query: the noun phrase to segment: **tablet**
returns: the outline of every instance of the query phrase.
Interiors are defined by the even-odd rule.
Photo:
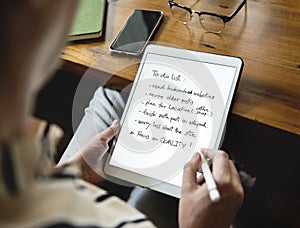
[[[130,93],[121,121],[121,129],[114,141],[104,168],[107,177],[141,186],[162,192],[180,198],[180,193],[184,166],[190,159],[195,152],[203,148],[219,149],[227,118],[243,67],[242,58],[212,54],[156,45],[148,45],[145,51]]]

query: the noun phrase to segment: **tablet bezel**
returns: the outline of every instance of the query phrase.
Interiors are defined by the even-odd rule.
[[[233,81],[234,89],[231,89],[229,95],[229,101],[226,105],[224,109],[222,121],[217,136],[215,145],[213,149],[218,149],[220,148],[228,114],[230,113],[232,106],[232,102],[237,90],[239,81],[242,71],[244,65],[243,60],[239,57],[223,55],[192,51],[184,49],[155,45],[151,44],[146,47],[144,54],[135,79],[123,114],[120,122],[122,127],[123,122],[124,122],[134,94],[133,92],[137,85],[138,80],[140,79],[142,70],[142,66],[148,53],[154,53],[163,55],[178,56],[184,56],[195,55],[201,61],[210,63],[215,64],[219,64],[226,65],[232,67],[236,67],[236,72],[234,76]],[[115,181],[119,180],[128,185],[137,185],[155,190],[175,197],[179,198],[180,196],[181,187],[165,182],[161,181],[118,167],[109,164],[110,159],[117,141],[117,136],[109,151],[109,155],[104,167],[104,172],[108,179]]]

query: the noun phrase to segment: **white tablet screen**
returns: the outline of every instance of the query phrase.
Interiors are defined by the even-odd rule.
[[[228,64],[209,62],[192,53],[182,55],[146,52],[141,64],[122,119],[122,127],[109,164],[129,171],[177,186],[181,186],[183,165],[189,160],[196,150],[203,148],[218,148],[226,120],[228,111],[236,84],[238,71],[237,67]]]

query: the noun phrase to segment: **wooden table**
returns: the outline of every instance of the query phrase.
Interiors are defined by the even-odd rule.
[[[66,60],[65,68],[72,71],[83,70],[89,68],[93,68],[100,72],[114,75],[114,82],[121,86],[133,80],[135,76],[140,59],[136,58],[112,56],[109,52],[109,46],[125,22],[132,10],[138,8],[147,9],[162,10],[165,16],[160,28],[153,40],[163,44],[199,51],[238,56],[243,58],[245,65],[232,110],[234,114],[290,132],[300,135],[300,1],[272,0],[257,1],[253,0],[248,0],[246,7],[241,10],[232,21],[226,24],[225,30],[219,35],[207,33],[201,27],[195,17],[190,26],[186,26],[173,19],[167,4],[167,0],[157,0],[153,1],[143,0],[108,0],[108,6],[105,33],[102,39],[69,44],[65,49],[62,55],[62,59]]]

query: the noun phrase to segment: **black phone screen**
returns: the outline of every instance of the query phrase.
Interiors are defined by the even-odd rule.
[[[128,19],[126,23],[112,44],[110,48],[112,50],[135,53],[140,53],[151,36],[159,22],[162,16],[162,12],[158,11],[139,10],[135,10]]]

